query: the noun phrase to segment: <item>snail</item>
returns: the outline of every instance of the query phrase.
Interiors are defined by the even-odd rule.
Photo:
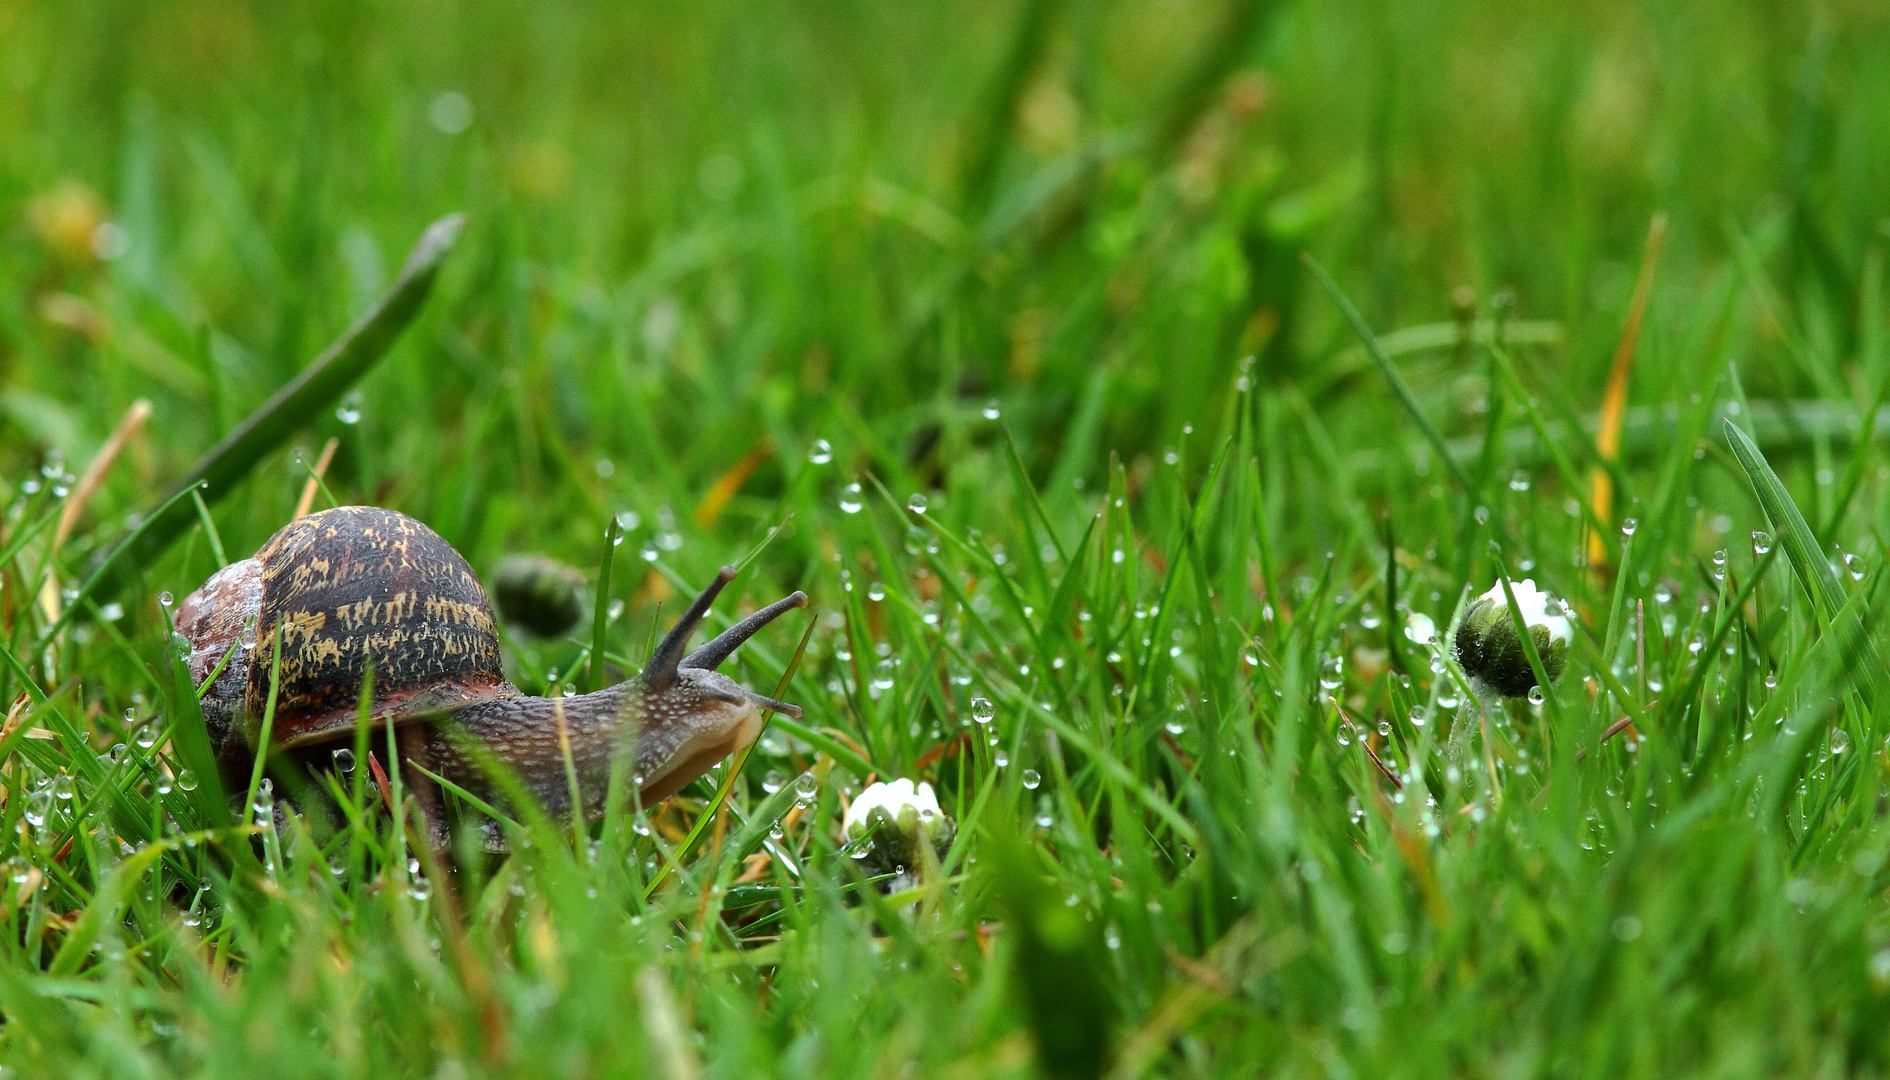
[[[801,709],[751,692],[715,669],[755,632],[808,599],[799,590],[741,620],[694,652],[684,653],[691,636],[734,571],[724,567],[658,644],[643,671],[623,683],[589,694],[558,698],[526,696],[503,677],[495,622],[484,591],[465,559],[429,527],[404,514],[374,507],[344,506],[298,518],[277,532],[252,558],[229,564],[181,602],[173,626],[190,644],[188,667],[199,685],[222,665],[201,700],[208,733],[222,773],[246,777],[253,764],[271,681],[272,649],[279,649],[280,672],[268,750],[312,760],[355,741],[362,681],[372,669],[371,725],[393,725],[402,756],[477,794],[492,793],[480,759],[488,756],[511,769],[555,820],[569,820],[572,789],[564,764],[566,739],[586,819],[600,817],[617,753],[634,754],[625,771],[647,806],[677,791],[759,735],[762,708],[798,718]],[[431,783],[414,785],[437,845],[445,836]],[[502,847],[502,835],[487,821],[488,846]]]

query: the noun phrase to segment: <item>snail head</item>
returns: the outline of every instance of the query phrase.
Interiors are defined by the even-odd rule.
[[[716,670],[741,644],[787,611],[808,606],[806,593],[798,591],[753,613],[686,656],[683,651],[718,594],[735,575],[734,569],[725,566],[689,607],[655,649],[641,675],[642,739],[670,742],[661,776],[646,776],[642,789],[646,803],[674,792],[759,735],[762,709],[800,718],[801,708],[757,694]]]

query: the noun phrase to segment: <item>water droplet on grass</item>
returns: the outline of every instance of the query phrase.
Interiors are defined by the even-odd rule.
[[[858,514],[863,507],[863,498],[861,485],[857,482],[846,485],[842,490],[839,499],[839,507],[845,514]]]

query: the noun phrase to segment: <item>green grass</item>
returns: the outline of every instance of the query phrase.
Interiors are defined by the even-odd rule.
[[[1890,381],[1884,266],[1890,211],[1890,22],[1872,5],[1151,4],[1140,0],[951,5],[49,4],[0,3],[0,690],[17,715],[0,743],[0,1063],[22,1076],[1801,1076],[1890,1074],[1890,723],[1880,721],[1890,469],[1877,416]],[[747,607],[804,587],[817,627],[785,696],[807,715],[770,731],[733,783],[729,818],[670,866],[715,791],[699,782],[646,824],[608,821],[581,842],[521,807],[531,841],[512,858],[423,867],[360,768],[337,787],[355,823],[251,836],[196,772],[195,707],[167,646],[162,605],[282,526],[330,437],[332,498],[391,506],[428,521],[485,573],[507,552],[548,551],[596,576],[606,521],[625,513],[602,625],[609,678],[644,656],[662,609],[774,535],[730,589]],[[375,369],[248,467],[95,615],[53,613],[212,447],[368,309],[428,223],[457,210],[468,222],[419,318]],[[1570,599],[1580,618],[1567,669],[1546,700],[1478,715],[1443,657],[1402,633],[1412,611],[1442,626],[1506,567]],[[838,817],[869,773],[931,780],[959,838],[913,893],[882,897],[839,844]],[[1653,215],[1670,223],[1631,377],[1619,465],[1600,463],[1591,434]],[[529,692],[592,678],[590,622],[559,643],[508,638],[507,670]],[[64,489],[139,399],[154,410],[55,551]],[[772,692],[806,624],[795,615],[741,650],[739,678]],[[1381,368],[1299,253],[1308,250],[1383,341]],[[1592,470],[1615,478],[1598,563],[1584,558]]]

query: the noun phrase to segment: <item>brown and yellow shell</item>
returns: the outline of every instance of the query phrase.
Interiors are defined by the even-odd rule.
[[[280,676],[270,742],[279,750],[348,737],[356,726],[362,680],[373,671],[372,718],[397,722],[518,693],[503,677],[495,623],[483,589],[467,563],[445,540],[414,518],[382,508],[348,506],[301,517],[283,528],[250,560],[227,567],[179,606],[177,629],[193,642],[192,670],[201,680],[231,647],[239,647],[204,700],[214,742],[219,734],[212,702],[227,701],[226,739],[240,731],[243,743],[253,748],[270,689],[273,647],[280,632]]]

